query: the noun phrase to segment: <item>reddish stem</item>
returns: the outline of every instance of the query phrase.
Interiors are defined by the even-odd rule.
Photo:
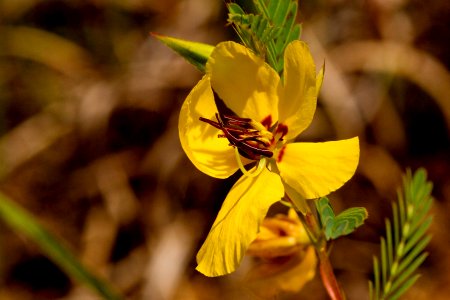
[[[344,297],[334,274],[332,267],[325,249],[323,248],[317,251],[319,259],[319,267],[322,281],[329,295],[332,300],[343,300]]]
[[[319,226],[315,217],[311,212],[307,212],[305,216],[305,222],[308,227],[313,235],[317,238],[315,245],[314,244],[319,260],[319,267],[322,280],[323,284],[326,289],[328,294],[332,300],[341,300],[345,299],[345,298],[339,285],[334,274],[333,269],[328,256],[326,249],[326,240],[322,231]]]
[[[312,213],[310,208],[308,205],[306,214],[303,214],[300,209],[297,208],[298,216],[299,214],[300,219],[306,228],[311,241],[315,248],[317,255],[319,259],[319,267],[322,281],[326,290],[328,294],[332,300],[341,300],[345,299],[345,296],[340,288],[335,276],[326,250],[327,246],[325,235],[318,222],[316,215]],[[290,200],[294,207],[296,207],[294,202]]]

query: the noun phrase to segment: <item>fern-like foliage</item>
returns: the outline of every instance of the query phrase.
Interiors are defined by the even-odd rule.
[[[411,171],[408,171],[403,180],[403,190],[398,192],[398,202],[392,204],[393,212],[392,222],[387,218],[385,222],[386,226],[386,237],[381,239],[381,264],[378,259],[374,256],[374,282],[369,282],[369,287],[370,299],[397,299],[420,277],[415,272],[428,255],[424,250],[432,237],[426,233],[432,221],[432,216],[428,215],[433,201],[431,195],[432,183],[427,181],[425,169],[420,169],[412,176]]]
[[[228,3],[228,22],[233,26],[243,43],[257,54],[261,56],[279,73],[283,70],[284,62],[283,55],[285,47],[292,41],[299,38],[301,33],[301,25],[295,23],[297,12],[297,0],[254,0],[255,13],[246,13],[237,3]]]

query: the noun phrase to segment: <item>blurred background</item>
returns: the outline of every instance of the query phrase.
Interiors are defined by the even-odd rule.
[[[148,34],[152,32],[212,44],[236,38],[232,28],[226,25],[225,1],[197,0],[116,0],[47,0],[0,0],[0,190],[29,211],[67,246],[97,275],[105,279],[128,299],[253,299],[240,279],[246,268],[245,264],[234,275],[217,278],[206,278],[195,270],[195,255],[205,238],[227,192],[238,176],[223,181],[210,178],[195,169],[181,149],[178,138],[177,119],[182,102],[202,74]],[[341,139],[359,135],[361,142],[361,159],[356,175],[340,190],[330,196],[336,212],[352,206],[365,206],[370,214],[364,227],[332,244],[331,262],[349,299],[367,299],[367,285],[372,269],[372,256],[379,253],[379,235],[384,234],[384,218],[391,215],[390,202],[396,199],[396,191],[406,168],[425,167],[434,185],[434,222],[431,228],[432,240],[427,249],[430,255],[420,269],[422,276],[405,297],[417,299],[448,299],[450,295],[450,222],[447,215],[450,210],[450,45],[450,1],[391,0],[317,1],[304,0],[299,3],[298,21],[303,23],[303,39],[309,43],[318,68],[326,61],[326,73],[314,122],[299,139],[314,141]],[[46,257],[35,244],[0,221],[0,299],[97,299],[95,294],[71,279]],[[280,299],[328,299],[317,275],[300,293],[284,293]]]

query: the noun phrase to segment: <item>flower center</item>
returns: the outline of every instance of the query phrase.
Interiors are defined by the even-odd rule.
[[[209,124],[221,130],[223,134],[219,134],[218,138],[227,138],[229,141],[231,146],[236,147],[241,155],[252,160],[258,160],[262,157],[267,157],[269,158],[273,156],[272,145],[274,138],[273,134],[269,131],[260,123],[248,118],[241,118],[236,116],[224,115],[219,116],[217,112],[216,115],[217,122],[201,117],[200,120]]]
[[[223,132],[217,136],[220,138],[227,138],[231,146],[235,147],[236,158],[240,169],[246,176],[253,177],[261,173],[266,165],[266,159],[273,157],[273,150],[279,146],[287,132],[288,128],[282,124],[269,128],[271,124],[271,116],[267,117],[260,123],[249,118],[242,118],[230,115],[220,115],[215,113],[218,122],[201,117],[198,120],[208,123]],[[259,160],[256,170],[252,172],[248,172],[244,167],[241,160],[240,155],[251,160]]]

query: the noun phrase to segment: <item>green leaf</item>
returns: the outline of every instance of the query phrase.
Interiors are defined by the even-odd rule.
[[[373,298],[370,299],[378,299],[379,295],[380,285],[380,276],[379,265],[377,257],[374,257],[373,259],[374,271],[374,290],[373,294],[369,295]]]
[[[316,201],[317,212],[318,211],[323,230],[324,229],[327,240],[331,237],[334,224],[335,220],[335,215],[329,201],[327,197],[323,197]]]
[[[418,274],[413,277],[409,278],[406,282],[405,281],[402,285],[396,292],[389,296],[389,300],[395,300],[399,298],[405,292],[415,283],[420,276],[419,274]]]
[[[229,4],[228,2],[228,9],[230,14],[239,16],[240,15],[245,15],[245,13],[244,11],[238,4],[230,2]]]
[[[331,239],[335,239],[341,236],[351,234],[355,229],[363,224],[368,215],[365,208],[359,207],[350,208],[344,211],[337,216],[336,217],[334,213],[328,198],[323,197],[316,201],[316,205],[325,234],[327,240]]]
[[[296,0],[255,0],[254,5],[255,11],[252,13],[246,13],[237,3],[231,3],[227,4],[229,13],[228,18],[228,22],[232,24],[241,41],[258,55],[264,58],[280,75],[284,66],[284,50],[290,42],[300,37],[301,29],[300,24],[295,24],[298,4]]]
[[[403,188],[397,192],[398,197],[397,202],[392,204],[393,214],[393,222],[386,220],[386,241],[382,236],[381,241],[381,257],[382,277],[381,284],[376,285],[379,281],[379,269],[378,260],[374,257],[374,278],[375,284],[371,282],[368,286],[372,288],[370,299],[397,299],[417,280],[418,276],[415,272],[427,257],[427,253],[424,251],[431,238],[427,231],[432,221],[432,217],[428,215],[432,204],[432,199],[431,194],[432,186],[431,182],[427,182],[426,173],[424,169],[419,169],[413,176],[408,169],[403,180]]]
[[[432,237],[427,235],[424,239],[423,239],[414,247],[413,251],[409,252],[407,256],[403,259],[399,266],[398,265],[397,273],[400,273],[409,266],[410,266],[412,261],[425,249],[426,245],[430,242],[431,238]]]
[[[400,237],[399,218],[398,206],[397,203],[394,202],[392,205],[393,212],[394,234],[394,247],[398,247]]]
[[[275,2],[278,4],[272,16],[273,23],[277,26],[282,27],[286,21],[288,14],[291,0],[279,0],[277,1],[272,1],[270,2]]]
[[[346,210],[339,214],[335,219],[335,225],[334,225],[332,238],[334,239],[340,236],[347,235],[351,233],[364,223],[364,221],[368,216],[367,210],[362,207],[354,207]]]
[[[386,285],[387,281],[387,268],[388,270],[387,263],[387,252],[385,240],[384,238],[381,238],[381,270],[382,268],[381,276],[382,280],[381,282],[383,287]]]
[[[159,35],[153,33],[152,35],[165,44],[184,58],[202,72],[205,73],[205,67],[206,63],[214,48],[214,46],[202,43],[189,41],[166,36]]]
[[[391,287],[389,295],[390,294],[395,293],[397,289],[398,290],[401,290],[403,285],[411,276],[416,269],[417,269],[419,265],[421,265],[428,255],[428,253],[422,253],[422,255],[421,255],[414,260],[410,266],[401,273],[399,275],[393,283]]]
[[[405,253],[409,251],[415,246],[416,246],[418,242],[426,232],[428,228],[431,224],[432,222],[432,218],[430,217],[425,220],[417,231],[413,232],[408,241],[405,245]]]
[[[101,280],[88,271],[70,251],[65,247],[52,235],[37,222],[32,215],[16,204],[5,195],[0,192],[0,219],[4,221],[8,226],[16,232],[25,236],[37,244],[46,255],[71,277],[95,291],[105,299],[114,300],[121,298],[107,283]]]

